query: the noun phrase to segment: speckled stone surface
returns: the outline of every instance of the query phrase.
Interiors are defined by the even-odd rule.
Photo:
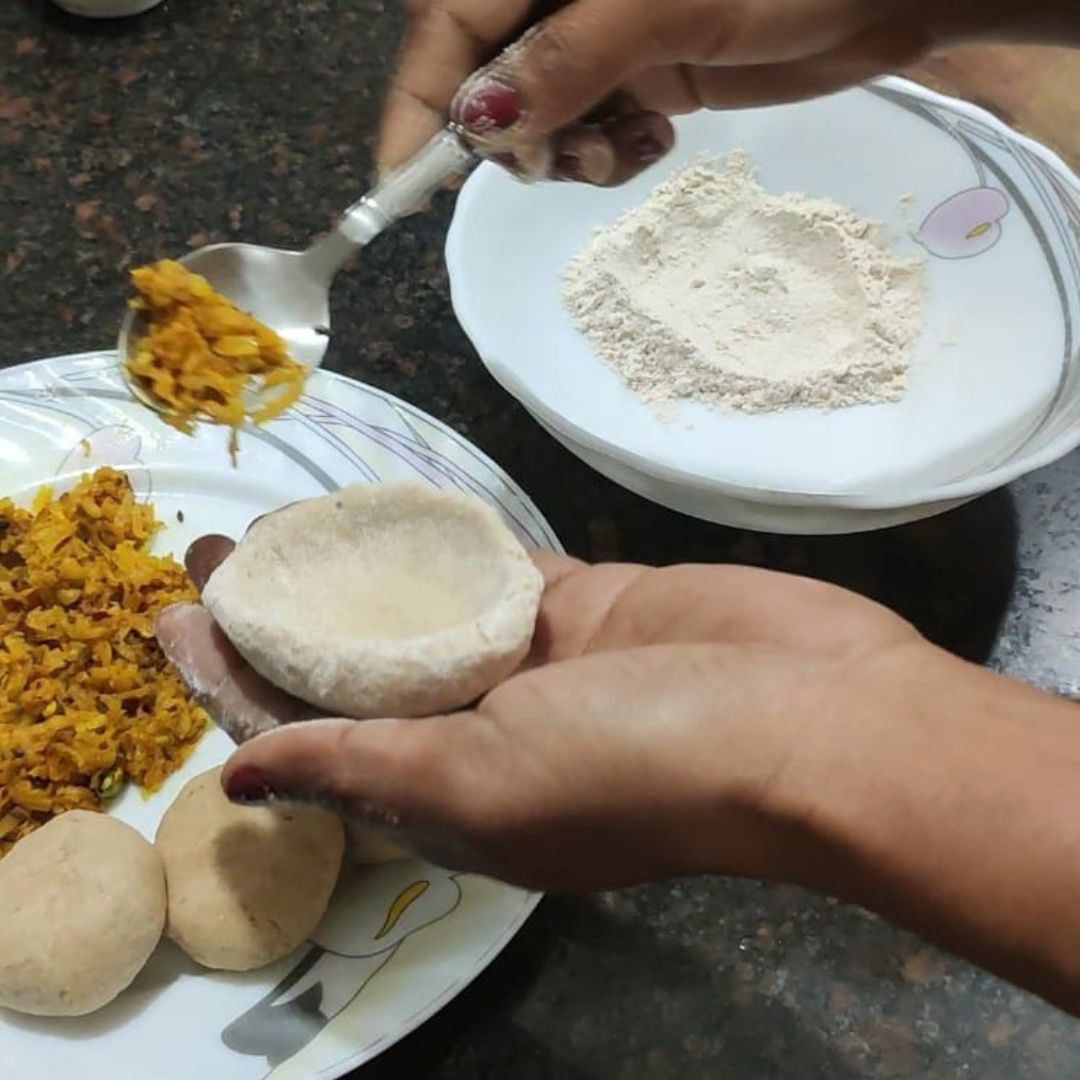
[[[0,17],[0,364],[98,347],[113,339],[125,292],[123,269],[135,262],[225,238],[299,247],[365,187],[380,95],[401,29],[396,7],[373,0],[172,0],[139,20],[97,25],[59,16],[44,0],[6,0]],[[1021,1080],[1080,1076],[1080,1028],[1062,1014],[860,912],[791,889],[714,880],[658,885],[585,899],[550,898],[494,967],[433,1022],[364,1071],[364,1077],[431,1077],[440,1080],[637,1080],[641,1078]],[[336,286],[331,366],[399,394],[466,433],[524,485],[574,553],[594,559],[737,561],[798,571],[847,584],[900,609],[940,643],[1044,686],[1075,693],[1079,669],[1080,463],[1075,458],[942,519],[863,538],[799,540],[736,533],[665,512],[598,478],[549,439],[489,380],[451,314],[440,246],[450,207],[444,204],[381,239]]]

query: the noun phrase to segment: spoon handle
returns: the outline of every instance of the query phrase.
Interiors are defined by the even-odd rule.
[[[447,127],[429,141],[424,148],[387,177],[380,185],[344,214],[347,219],[356,207],[364,205],[382,217],[387,225],[424,207],[429,200],[452,179],[471,170],[479,159],[456,131],[451,127]]]
[[[344,212],[333,232],[310,248],[305,257],[318,266],[328,280],[357,249],[364,246],[399,219],[419,210],[450,180],[471,170],[479,159],[452,127],[447,127],[428,142],[425,147]]]

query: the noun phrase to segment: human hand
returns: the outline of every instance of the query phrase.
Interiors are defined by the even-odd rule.
[[[223,773],[230,797],[253,802],[275,797],[325,802],[348,818],[390,828],[406,846],[444,865],[475,870],[530,887],[578,890],[706,870],[763,877],[794,877],[807,850],[789,842],[792,825],[806,810],[788,797],[787,775],[839,718],[886,708],[892,683],[881,673],[916,663],[926,645],[910,626],[883,608],[846,591],[804,579],[739,567],[586,566],[569,558],[537,553],[547,584],[531,655],[524,670],[493,690],[474,709],[431,719],[303,722],[312,711],[264,683],[243,663],[201,607],[180,607],[162,614],[158,630],[162,646],[221,726],[243,744]],[[230,541],[210,538],[193,545],[186,562],[198,586],[232,547]]]
[[[625,181],[669,151],[675,136],[667,117],[704,108],[733,108],[787,101],[829,93],[910,64],[937,44],[969,35],[1003,5],[972,5],[966,0],[945,0],[935,5],[909,0],[768,0],[749,4],[728,0],[569,0],[407,0],[409,30],[385,108],[376,161],[382,174],[412,155],[452,117],[464,126],[480,150],[528,178],[548,176],[610,186]]]
[[[738,567],[594,567],[541,552],[536,557],[548,580],[528,665],[468,711],[422,720],[306,721],[312,711],[256,678],[198,605],[172,608],[158,619],[161,644],[218,721],[240,741],[266,729],[235,751],[223,774],[227,791],[240,802],[279,797],[328,803],[359,829],[371,860],[371,822],[388,829],[404,846],[446,866],[479,871],[522,885],[571,892],[702,871],[805,884],[872,910],[1080,1013],[1080,922],[1073,899],[1080,888],[1080,816],[1076,811],[1080,748],[1075,706],[946,655],[895,615],[845,590],[794,577]],[[200,586],[232,544],[214,538],[192,546],[187,562]]]

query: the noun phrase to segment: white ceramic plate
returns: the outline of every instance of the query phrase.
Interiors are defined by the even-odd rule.
[[[573,185],[522,186],[494,166],[484,166],[468,181],[460,197],[446,248],[455,310],[493,376],[575,452],[660,481],[672,506],[719,520],[748,524],[725,511],[725,498],[757,505],[754,527],[774,527],[770,505],[900,510],[904,520],[979,494],[1066,453],[1080,442],[1080,363],[1080,184],[1058,157],[1014,133],[983,111],[896,78],[791,107],[699,114],[677,120],[678,144],[671,156],[625,187],[609,191]],[[663,416],[636,399],[575,329],[560,300],[560,274],[593,231],[643,201],[655,183],[703,153],[720,157],[735,149],[749,150],[765,187],[831,197],[887,224],[897,250],[922,253],[927,259],[929,293],[926,324],[917,348],[908,393],[902,402],[824,412],[805,409],[753,416],[682,403]],[[701,498],[712,496],[718,511],[701,514]],[[680,501],[682,484],[699,493]]]
[[[332,1080],[371,1059],[443,1007],[489,964],[525,921],[540,897],[473,875],[454,874],[414,860],[345,875],[323,926],[296,954],[270,969],[244,976],[206,973],[164,942],[132,987],[107,1009],[84,1019],[38,1020],[0,1011],[0,1076],[44,1080],[195,1080]],[[485,456],[443,425],[384,393],[324,372],[316,372],[299,406],[264,430],[243,433],[238,468],[230,467],[224,430],[202,427],[193,438],[180,435],[132,401],[116,373],[113,354],[99,353],[51,360],[0,372],[0,494],[26,499],[45,482],[62,487],[90,469],[107,464],[125,471],[167,525],[156,547],[179,556],[191,539],[210,531],[239,535],[254,517],[295,499],[318,495],[347,483],[409,479],[475,493],[497,506],[525,545],[561,549],[557,539],[524,493]],[[161,815],[187,779],[226,758],[231,742],[215,730],[205,737],[191,761],[148,801],[129,790],[112,811],[152,839]]]

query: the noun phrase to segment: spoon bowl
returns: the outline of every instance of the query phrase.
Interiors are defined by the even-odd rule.
[[[274,249],[243,243],[224,243],[199,249],[178,260],[188,269],[206,278],[215,290],[281,336],[293,358],[312,369],[321,366],[328,346],[330,330],[329,299],[329,280],[319,276],[308,254]],[[118,345],[119,356],[125,361],[133,355],[147,327],[142,312],[129,308],[122,322]],[[130,374],[125,362],[123,368],[130,388],[141,403],[160,411],[163,406]],[[249,406],[258,405],[259,389],[255,387]]]

